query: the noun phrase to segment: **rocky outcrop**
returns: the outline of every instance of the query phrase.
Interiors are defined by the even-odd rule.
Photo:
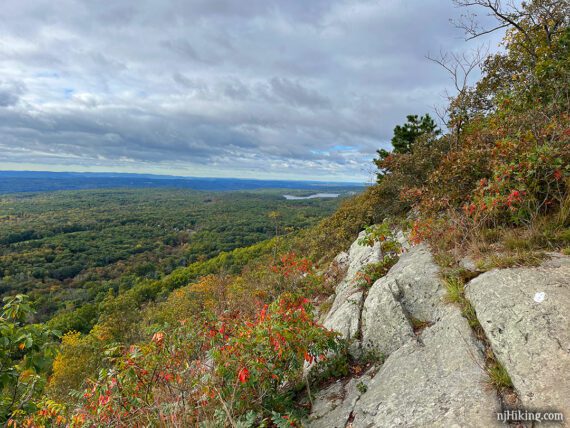
[[[495,270],[480,275],[466,285],[465,297],[473,308],[486,336],[476,336],[458,307],[444,302],[445,293],[438,269],[427,246],[409,247],[385,276],[374,283],[367,293],[355,283],[356,273],[370,263],[380,260],[380,249],[355,245],[342,258],[348,271],[345,279],[339,284],[326,325],[342,333],[345,338],[352,339],[352,355],[359,357],[382,354],[384,363],[359,378],[339,380],[317,394],[307,425],[315,427],[474,427],[501,426],[496,417],[502,405],[511,405],[508,400],[503,401],[490,385],[486,369],[486,356],[490,355],[500,361],[510,376],[523,409],[562,412],[568,417],[570,413],[570,271],[570,257],[555,255],[539,267]],[[477,267],[468,259],[463,267]],[[405,239],[400,235],[397,239],[406,244]]]
[[[415,318],[420,320],[434,322],[441,316],[441,310],[444,306],[441,299],[445,293],[440,277],[439,269],[426,245],[422,244],[412,248],[401,256],[398,262],[390,271],[386,278],[394,284],[391,288],[407,313]]]
[[[365,353],[375,352],[385,355],[389,355],[415,336],[411,324],[406,315],[402,306],[395,296],[391,287],[395,285],[388,276],[377,281],[372,287],[364,304],[362,314],[362,351]]]
[[[344,277],[337,286],[335,292],[335,297],[331,308],[324,320],[323,325],[328,328],[338,332],[347,340],[357,342],[360,334],[360,315],[364,298],[364,292],[362,288],[358,283],[357,274],[367,265],[371,263],[375,263],[381,260],[381,252],[379,243],[373,246],[362,245],[358,242],[365,235],[363,231],[351,246],[348,253],[342,253],[337,257],[336,263],[347,270]],[[356,349],[360,346],[356,345],[352,348]]]
[[[410,323],[411,318],[432,323],[441,316],[443,289],[439,276],[439,271],[433,260],[427,246],[419,245],[402,254],[397,264],[388,273],[373,284],[363,305],[362,320],[362,342],[364,351],[377,351],[387,356],[415,336]]]
[[[365,387],[355,388],[355,379],[334,384],[317,395],[309,421],[308,426],[355,427],[401,426],[489,426],[494,423],[499,403],[494,392],[487,387],[481,346],[457,308],[443,303],[444,290],[439,277],[439,270],[426,246],[420,245],[406,251],[385,276],[374,283],[366,296],[359,288],[353,288],[352,299],[356,295],[363,300],[360,313],[356,304],[353,311],[341,312],[344,288],[339,285],[335,301],[338,306],[333,314],[359,318],[352,326],[361,329],[351,337],[361,339],[362,351],[380,353],[387,357],[383,365],[375,375],[369,373],[362,381]],[[414,332],[412,324],[416,320],[430,326],[419,332]],[[348,319],[340,323],[338,317],[335,325],[342,326],[349,324]]]
[[[485,386],[484,361],[475,338],[465,320],[455,308],[449,308],[446,314],[431,327],[427,328],[418,339],[410,341],[390,355],[376,376],[369,382],[367,391],[358,401],[353,411],[353,427],[364,427],[405,426],[412,427],[448,427],[452,426],[471,427],[493,426],[496,420],[495,411],[499,409],[495,393]]]
[[[387,274],[373,285],[364,304],[362,319],[363,329],[362,334],[363,346],[380,351],[389,356],[376,376],[370,381],[367,392],[358,401],[353,410],[353,427],[403,426],[490,426],[495,420],[494,410],[498,410],[498,402],[494,393],[485,387],[484,361],[479,344],[467,322],[456,308],[443,303],[444,292],[439,275],[439,270],[426,246],[420,245],[409,250]],[[410,323],[413,319],[434,324],[416,337]]]
[[[570,257],[555,256],[538,268],[516,268],[490,271],[472,280],[466,288],[466,295],[473,306],[495,354],[509,374],[524,408],[561,411],[570,418]]]
[[[360,398],[367,390],[371,377],[369,372],[360,377],[347,380],[340,380],[320,392],[316,395],[311,415],[311,420],[310,425],[314,428],[344,428],[351,417],[356,404]]]

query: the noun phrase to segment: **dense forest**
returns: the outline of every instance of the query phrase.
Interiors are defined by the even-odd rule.
[[[348,374],[354,365],[346,351],[348,344],[316,322],[316,310],[325,308],[337,276],[329,263],[366,227],[365,245],[379,241],[389,255],[370,272],[362,272],[362,288],[385,273],[398,257],[399,248],[391,235],[396,228],[404,230],[412,244],[428,242],[447,279],[451,277],[460,301],[465,272],[457,262],[468,253],[482,272],[496,267],[534,265],[552,251],[570,254],[570,13],[568,1],[534,0],[517,7],[496,2],[458,0],[458,6],[479,6],[496,19],[497,28],[507,28],[503,51],[475,59],[475,65],[463,64],[461,56],[436,59],[457,79],[461,71],[480,66],[483,77],[473,86],[459,85],[442,116],[446,123],[440,129],[428,115],[411,115],[395,128],[391,151],[381,150],[374,162],[378,169],[378,183],[343,203],[332,215],[315,222],[335,201],[306,201],[290,212],[266,195],[229,195],[235,212],[212,196],[199,196],[202,218],[170,216],[160,209],[171,204],[185,210],[175,193],[147,207],[131,193],[134,203],[127,211],[144,212],[145,222],[131,227],[132,216],[125,214],[117,220],[127,222],[110,233],[82,268],[96,273],[102,256],[131,261],[118,276],[144,278],[123,288],[114,286],[94,309],[95,325],[84,328],[80,309],[59,315],[46,324],[34,323],[29,298],[20,294],[6,299],[0,323],[3,334],[1,417],[16,426],[300,426],[311,405],[311,386]],[[18,232],[4,233],[7,257],[26,267],[28,251],[40,260],[37,281],[61,281],[46,264],[45,256],[78,248],[88,253],[93,246],[71,240],[66,248],[57,240],[66,224],[60,218],[66,213],[36,216],[23,211],[17,197],[7,221],[24,222]],[[112,197],[95,191],[81,200],[100,220],[92,224],[81,212],[72,210],[87,230],[69,231],[87,239],[100,228],[107,213],[89,198]],[[182,236],[189,241],[161,263],[152,258],[159,247],[168,248]],[[192,230],[218,246],[192,251]],[[140,243],[149,260],[140,260],[130,245]],[[480,32],[471,19],[464,28],[472,38]],[[34,245],[35,241],[53,239],[55,248]],[[268,217],[267,209],[283,212],[278,225],[276,215]],[[35,269],[25,268],[22,278],[34,278]],[[303,366],[314,363],[310,378],[304,375]],[[225,239],[224,226],[240,244]],[[309,226],[285,235],[286,227]],[[262,211],[247,204],[248,199],[266,208]],[[182,260],[191,264],[172,270]],[[35,224],[45,231],[36,237]],[[167,227],[160,215],[172,219]],[[200,251],[213,258],[202,261]],[[130,244],[122,246],[123,234]]]
[[[337,206],[339,200],[334,198],[287,201],[281,196],[288,190],[269,190],[252,192],[207,193],[182,189],[119,189],[115,190],[93,190],[30,194],[19,194],[0,197],[0,293],[4,295],[20,293],[28,294],[34,301],[38,319],[45,320],[60,310],[70,310],[83,304],[99,302],[108,292],[128,289],[141,280],[159,278],[182,266],[209,259],[219,254],[313,225]]]

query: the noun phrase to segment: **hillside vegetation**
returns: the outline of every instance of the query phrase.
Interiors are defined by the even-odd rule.
[[[333,215],[305,230],[188,266],[155,281],[142,282],[119,295],[109,294],[101,302],[97,324],[86,334],[70,331],[59,340],[51,325],[26,325],[28,305],[24,296],[7,301],[0,327],[6,331],[2,356],[3,416],[14,424],[38,426],[297,426],[310,408],[311,386],[348,372],[350,364],[343,341],[315,321],[315,310],[334,289],[337,273],[327,266],[337,252],[346,249],[364,227],[382,223],[369,229],[369,244],[377,240],[389,245],[386,234],[394,225],[408,230],[411,242],[431,242],[439,263],[452,270],[459,258],[469,254],[482,268],[535,263],[539,251],[569,251],[570,245],[570,15],[566,1],[533,0],[520,9],[493,10],[494,2],[474,1],[489,10],[507,30],[503,52],[488,57],[482,62],[483,77],[474,87],[461,86],[445,112],[447,131],[439,131],[427,116],[412,116],[394,131],[393,150],[378,152],[378,183],[339,207]],[[385,273],[390,262],[363,276],[363,284]],[[303,374],[303,365],[317,363],[309,378]],[[221,269],[228,263],[240,269]]]

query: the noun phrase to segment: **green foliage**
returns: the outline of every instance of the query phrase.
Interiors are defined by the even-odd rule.
[[[384,255],[382,260],[378,262],[369,264],[361,271],[357,273],[356,280],[359,286],[363,288],[368,289],[379,279],[386,275],[390,269],[392,267],[397,263],[399,256],[394,253],[390,253]]]
[[[76,331],[86,333],[90,331],[96,323],[98,315],[97,305],[91,304],[86,304],[72,311],[62,311],[48,321],[46,324],[51,328],[64,333],[71,331]]]
[[[367,385],[362,382],[358,382],[356,385],[356,387],[360,394],[362,394],[366,393],[368,389]]]
[[[310,382],[318,386],[319,385],[330,381],[330,379],[337,379],[345,377],[350,374],[350,366],[351,358],[348,351],[348,343],[345,341],[340,341],[334,354],[329,355],[324,358],[320,358],[319,364],[310,371],[309,376]]]
[[[366,227],[364,236],[358,240],[359,245],[365,245],[372,246],[378,242],[384,258],[379,262],[367,264],[362,271],[357,273],[356,280],[359,286],[368,289],[380,278],[386,275],[390,268],[396,264],[402,251],[402,247],[393,234],[390,222],[386,221],[376,225]]]
[[[447,292],[446,297],[446,301],[450,303],[455,303],[462,304],[464,300],[464,285],[460,278],[454,277],[450,277],[445,280],[444,283]]]
[[[375,161],[382,179],[378,181],[378,191],[383,201],[391,201],[385,208],[385,214],[392,217],[403,216],[424,192],[432,175],[450,152],[452,146],[449,136],[437,138],[431,133],[418,139],[415,143],[412,151],[405,153],[391,153],[384,158]]]
[[[395,153],[407,153],[411,152],[414,145],[420,137],[427,135],[439,135],[441,132],[433,119],[429,114],[426,114],[418,118],[418,115],[409,115],[406,117],[407,121],[404,125],[397,125],[394,129],[394,134],[391,141]],[[378,153],[381,160],[389,154],[384,150],[379,150]]]
[[[36,409],[35,404],[45,385],[45,375],[50,369],[52,360],[55,355],[58,333],[42,325],[25,323],[33,313],[28,297],[24,295],[18,295],[5,298],[0,320],[0,422],[4,423],[12,416],[30,412]]]
[[[391,237],[392,233],[391,228],[389,222],[385,221],[380,224],[369,226],[365,228],[365,235],[357,241],[359,245],[373,246],[377,242],[381,242],[385,241]]]
[[[416,115],[407,115],[407,122],[403,125],[397,125],[394,129],[394,134],[391,141],[393,148],[393,153],[402,154],[412,153],[417,143],[421,140],[425,141],[432,139],[441,133],[436,124],[429,114],[419,117]],[[378,174],[378,181],[381,182],[385,175],[391,173],[385,162],[391,153],[383,149],[377,150],[378,158],[374,161],[380,170]]]
[[[373,246],[376,242],[380,242],[380,248],[385,255],[399,255],[402,251],[402,247],[396,238],[393,233],[394,228],[389,221],[385,220],[382,223],[366,227],[364,236],[357,241],[361,245]]]
[[[338,199],[315,199],[286,201],[278,191],[207,193],[181,189],[138,189],[94,190],[0,196],[0,295],[26,293],[34,300],[37,310],[36,319],[44,321],[61,312],[69,314],[60,321],[64,327],[88,332],[97,318],[88,318],[88,311],[73,312],[84,305],[100,303],[107,295],[108,290],[123,292],[140,283],[162,278],[179,268],[194,265],[196,270],[213,270],[223,265],[236,266],[244,262],[231,260],[248,255],[231,252],[273,237],[277,232],[283,235],[315,224],[338,205]],[[226,253],[214,265],[199,267],[195,264]]]

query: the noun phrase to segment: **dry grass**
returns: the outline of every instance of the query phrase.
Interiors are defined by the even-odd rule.
[[[446,289],[447,293],[444,300],[448,303],[455,303],[460,305],[465,301],[464,292],[464,284],[459,278],[455,277],[449,277],[444,280],[444,285]]]
[[[415,334],[418,335],[426,328],[431,326],[433,323],[429,321],[419,319],[414,317],[410,317],[410,320],[409,320]]]
[[[442,268],[448,268],[453,267],[456,263],[455,257],[454,256],[451,252],[447,251],[440,251],[442,250],[438,251],[434,254],[434,260],[438,266],[439,265]]]
[[[513,389],[513,384],[511,379],[508,373],[502,364],[492,357],[488,363],[486,370],[489,377],[489,381],[490,385],[500,392],[509,389]]]
[[[445,234],[440,232],[430,241],[434,254],[435,261],[442,269],[445,275],[456,275],[458,261],[464,256],[468,256],[476,262],[477,269],[485,271],[496,268],[505,268],[523,266],[538,266],[545,258],[545,252],[558,251],[567,254],[570,247],[570,228],[568,223],[570,219],[560,220],[560,214],[567,217],[566,213],[546,216],[537,217],[530,225],[518,227],[503,227],[481,228],[468,227],[457,222],[458,227],[454,233]],[[457,230],[462,230],[463,234],[458,235]],[[570,200],[567,208],[570,210]]]
[[[516,251],[518,252],[497,253],[488,255],[477,261],[476,265],[479,270],[486,271],[497,268],[500,269],[515,267],[531,266],[532,267],[539,266],[547,257],[545,253],[533,251]]]
[[[515,228],[489,229],[481,230],[477,234],[473,234],[465,251],[476,261],[476,266],[478,270],[486,271],[497,268],[501,269],[514,267],[531,266],[538,266],[546,259],[545,251],[559,251],[570,244],[570,232],[566,229],[561,229],[557,227],[553,217],[545,217],[536,220],[532,226]]]

